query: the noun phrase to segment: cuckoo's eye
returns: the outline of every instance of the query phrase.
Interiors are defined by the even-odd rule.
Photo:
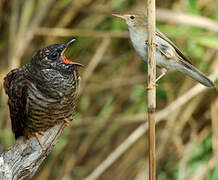
[[[132,15],[131,14],[130,19],[134,20],[135,18],[136,17]]]
[[[55,60],[59,58],[60,54],[56,51],[54,52],[53,52],[49,55],[49,59]]]

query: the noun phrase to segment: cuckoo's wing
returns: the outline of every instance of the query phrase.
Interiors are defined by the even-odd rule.
[[[26,103],[27,94],[28,82],[25,76],[24,72],[22,68],[17,68],[8,73],[4,79],[4,88],[6,93],[9,97],[8,102],[12,126],[12,130],[15,135],[16,140],[18,137],[23,135],[24,128],[26,127],[25,123],[26,123],[27,114]]]

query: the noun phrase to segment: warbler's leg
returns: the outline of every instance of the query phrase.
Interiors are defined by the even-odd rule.
[[[160,80],[167,72],[167,69],[163,68],[161,68],[161,73],[155,81],[155,85],[154,83],[153,85],[157,87],[159,85],[157,84],[156,83],[156,82]],[[152,88],[147,88],[147,90],[150,90]]]
[[[35,132],[34,135],[36,138],[38,142],[42,149],[43,151],[44,149],[43,145],[40,139],[40,134],[37,132]]]
[[[65,127],[69,127],[70,125],[70,121],[66,119],[63,120],[64,122]]]
[[[155,81],[156,82],[160,80],[167,72],[167,69],[163,68],[161,68],[161,73]]]

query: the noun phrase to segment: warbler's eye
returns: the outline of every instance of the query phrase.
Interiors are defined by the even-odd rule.
[[[49,55],[49,59],[55,60],[59,58],[60,54],[59,53],[55,51],[56,52],[54,52]]]
[[[135,16],[131,15],[130,18],[131,19],[133,19],[131,20],[135,19]]]

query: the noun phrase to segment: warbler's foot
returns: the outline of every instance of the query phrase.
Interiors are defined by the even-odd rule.
[[[148,40],[145,40],[145,44],[148,45],[149,45]],[[157,47],[157,45],[158,44],[154,43],[155,47]]]
[[[157,77],[159,78],[156,78],[155,82],[159,81],[167,72],[167,69],[163,68],[161,68],[161,74]]]
[[[158,87],[158,84],[154,83],[151,85],[154,87]],[[152,87],[148,87],[145,89],[150,90],[152,89]]]

